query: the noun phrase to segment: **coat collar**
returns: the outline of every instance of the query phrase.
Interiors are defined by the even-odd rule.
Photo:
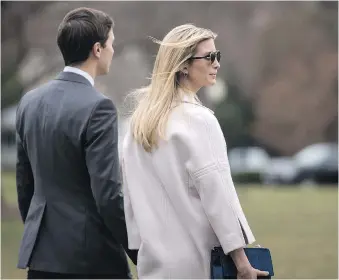
[[[70,81],[71,82],[81,83],[92,87],[92,84],[84,77],[78,74],[71,72],[60,72],[56,78],[56,80]]]

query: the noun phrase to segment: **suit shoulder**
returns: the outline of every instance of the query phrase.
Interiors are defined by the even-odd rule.
[[[90,91],[91,95],[90,93],[91,98],[90,98],[92,102],[97,103],[110,101],[112,102],[111,98],[110,98],[99,91],[95,88],[94,87],[90,87],[86,90]]]
[[[81,110],[88,110],[92,112],[96,108],[104,106],[104,107],[109,106],[113,106],[110,104],[113,104],[111,99],[97,90],[96,88],[89,86],[80,84],[76,84],[77,88],[76,101],[77,104],[73,104],[75,109],[75,107],[82,108]]]
[[[105,95],[95,90],[95,98],[94,107],[103,107],[101,106],[108,107],[114,107],[112,108],[116,109],[114,104],[112,100],[112,99]]]
[[[46,91],[50,88],[52,81],[50,81],[35,88],[30,90],[23,94],[19,101],[18,105],[18,109],[20,107],[26,106],[29,103],[40,98]]]
[[[45,91],[46,90],[51,86],[52,82],[53,81],[49,81],[49,82],[39,85],[39,86],[28,91],[22,96],[22,100],[24,98],[28,98],[36,95],[40,93]]]

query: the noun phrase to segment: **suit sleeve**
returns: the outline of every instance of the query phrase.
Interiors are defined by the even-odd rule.
[[[128,250],[128,244],[125,219],[124,210],[124,205],[121,187],[120,169],[118,153],[118,123],[116,110],[111,100],[107,99],[103,99],[97,103],[91,114],[86,133],[86,141],[85,146],[86,162],[90,177],[92,191],[98,210],[106,225],[111,231],[116,240],[121,243],[131,260],[136,264],[137,258],[137,250]]]
[[[21,216],[23,222],[25,222],[28,212],[33,195],[34,191],[34,179],[29,159],[23,146],[22,140],[17,132],[16,135],[17,154],[16,169],[16,183],[18,200],[18,204]]]
[[[202,205],[210,223],[225,253],[226,254],[236,249],[241,248],[246,246],[245,236],[243,234],[242,227],[238,215],[242,214],[241,208],[235,188],[231,177],[230,168],[227,155],[226,143],[218,121],[210,112],[203,115],[191,116],[187,132],[187,137],[184,143],[189,154],[186,166],[189,172],[193,185],[199,194]]]

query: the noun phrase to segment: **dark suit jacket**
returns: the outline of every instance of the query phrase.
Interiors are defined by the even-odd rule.
[[[115,274],[125,278],[130,276],[125,250],[136,264],[137,252],[127,250],[128,246],[121,188],[120,171],[118,155],[117,112],[111,100],[96,91],[87,79],[75,73],[62,72],[56,79],[24,95],[18,106],[16,123],[17,135],[17,165],[16,172],[18,200],[21,215],[25,225],[19,256],[18,268],[27,268],[49,272],[72,273]]]

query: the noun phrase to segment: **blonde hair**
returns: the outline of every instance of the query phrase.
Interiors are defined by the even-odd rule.
[[[155,61],[150,84],[146,87],[135,90],[132,94],[140,97],[136,108],[131,118],[131,127],[134,139],[148,152],[157,147],[159,138],[165,138],[165,131],[172,103],[175,97],[181,99],[180,86],[178,80],[178,75],[189,58],[193,56],[199,43],[208,39],[214,39],[218,36],[209,29],[200,28],[190,24],[186,24],[174,28],[166,35],[162,41],[152,38],[152,40],[160,45]]]

